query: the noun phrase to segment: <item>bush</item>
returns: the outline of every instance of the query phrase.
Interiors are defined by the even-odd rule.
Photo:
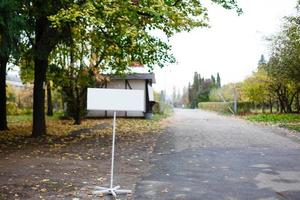
[[[231,114],[231,110],[230,112],[229,107],[233,110],[233,102],[201,102],[198,104],[198,108],[206,110],[214,111],[222,113],[227,113]],[[238,102],[238,114],[242,114],[249,113],[253,105],[251,102]]]
[[[238,102],[238,114],[244,114],[249,113],[252,111],[250,110],[254,108],[254,104],[251,102]]]
[[[7,115],[17,115],[30,114],[32,113],[32,109],[28,108],[26,108],[20,109],[17,104],[18,103],[11,102],[7,102]]]
[[[228,106],[230,106],[230,103],[218,102],[201,102],[199,103],[198,104],[198,108],[206,110],[214,111],[222,113],[230,113],[230,109],[229,111]]]
[[[16,103],[12,102],[8,102],[7,105],[7,114],[10,115],[16,115],[20,114],[19,108],[18,107]]]

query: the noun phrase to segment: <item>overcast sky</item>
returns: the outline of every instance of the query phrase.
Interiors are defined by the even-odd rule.
[[[192,80],[193,74],[196,71],[208,79],[212,74],[220,73],[222,84],[241,81],[252,73],[256,69],[261,53],[268,57],[268,45],[265,38],[279,31],[283,17],[294,13],[297,0],[237,0],[244,13],[240,17],[233,11],[229,11],[213,4],[208,5],[211,28],[203,28],[195,29],[188,33],[183,33],[177,34],[170,39],[172,50],[177,60],[177,64],[173,64],[168,66],[163,69],[155,69],[157,83],[154,87],[157,91],[166,89],[170,95],[173,87],[181,88],[188,85],[188,82]]]

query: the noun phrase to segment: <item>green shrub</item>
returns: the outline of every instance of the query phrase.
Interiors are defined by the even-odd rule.
[[[262,114],[250,115],[246,117],[246,119],[251,121],[258,122],[262,122],[279,123],[287,123],[300,122],[300,114],[296,114],[296,113],[294,114]]]
[[[7,102],[7,114],[10,115],[16,115],[20,114],[20,110],[17,105],[16,103],[12,102]]]
[[[198,108],[206,110],[214,111],[222,113],[230,113],[230,109],[229,111],[228,106],[230,106],[230,103],[218,102],[201,102],[199,103],[198,104]]]
[[[18,107],[17,103],[11,102],[7,102],[7,115],[23,115],[30,114],[32,113],[32,109],[30,108],[22,108],[22,109]]]
[[[231,114],[229,107],[233,110],[233,102],[201,102],[198,104],[198,108],[206,110],[214,111],[222,113],[227,113]],[[251,102],[238,102],[238,114],[240,114],[249,113],[253,105]]]
[[[244,114],[249,113],[252,111],[250,110],[254,108],[254,104],[251,102],[238,102],[238,114]]]

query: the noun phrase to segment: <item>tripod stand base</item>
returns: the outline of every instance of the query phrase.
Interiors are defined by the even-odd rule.
[[[111,188],[102,187],[96,186],[95,188],[96,190],[92,193],[94,194],[98,194],[111,195],[115,197],[120,194],[130,194],[133,192],[130,190],[119,190],[120,186],[116,186]]]

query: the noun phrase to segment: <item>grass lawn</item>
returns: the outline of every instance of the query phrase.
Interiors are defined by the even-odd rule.
[[[47,133],[47,137],[65,137],[69,135],[73,132],[88,129],[92,129],[97,126],[103,126],[103,128],[97,131],[96,135],[107,135],[111,134],[111,129],[112,119],[108,118],[83,119],[81,125],[74,125],[74,121],[70,119],[61,119],[62,113],[55,113],[52,117],[46,116]],[[159,132],[161,128],[160,121],[169,116],[169,114],[157,114],[159,115],[154,115],[153,120],[147,120],[139,118],[117,118],[117,131],[123,134],[138,133]],[[0,137],[0,142],[9,141],[14,141],[24,137],[28,137],[31,135],[32,127],[32,117],[31,113],[26,115],[8,115],[8,124],[9,130],[1,132]],[[87,134],[90,136],[95,134]]]
[[[7,117],[8,123],[14,123],[19,122],[32,121],[32,114],[25,114],[21,115],[8,115]],[[59,119],[59,117],[63,115],[62,114],[61,112],[57,112],[52,116],[46,116],[46,119],[51,119],[49,120],[53,119],[56,120],[54,119]]]
[[[246,119],[250,121],[257,122],[268,123],[272,124],[276,124],[280,126],[288,128],[292,130],[295,130],[300,132],[300,114],[257,114],[255,115],[250,115],[243,117]]]

